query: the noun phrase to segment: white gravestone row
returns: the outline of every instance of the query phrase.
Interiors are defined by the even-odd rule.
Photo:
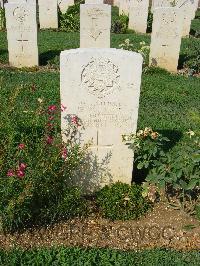
[[[83,48],[110,48],[110,40],[111,18],[111,6],[104,4],[84,4],[80,6],[80,47]]]
[[[15,1],[13,0],[6,4],[5,5],[6,19],[7,37],[8,41],[9,61],[10,65],[16,67],[30,67],[38,65],[38,55],[37,36],[37,32],[36,9],[36,1],[32,0],[24,1]]]
[[[153,22],[151,39],[150,52],[150,65],[157,66],[167,69],[169,71],[176,72],[178,63],[180,49],[181,41],[182,25],[183,19],[183,15],[180,9],[171,7],[167,8],[156,8],[154,11],[154,18]]]
[[[129,28],[139,33],[146,33],[147,25],[148,14],[149,0],[132,0],[129,9]]]
[[[57,0],[38,0],[39,8],[39,15],[40,27],[41,29],[54,28],[58,28],[58,5]]]
[[[133,161],[133,153],[122,141],[122,134],[136,133],[138,113],[142,67],[142,56],[136,53],[117,49],[99,49],[95,48],[87,49],[82,48],[78,49],[61,52],[60,63],[61,61],[61,103],[68,107],[61,115],[61,124],[63,135],[63,141],[67,140],[64,133],[72,117],[76,116],[82,125],[78,142],[82,145],[89,143],[88,156],[82,170],[73,176],[73,184],[82,186],[84,190],[91,191],[112,182],[120,181],[130,184],[132,179]]]

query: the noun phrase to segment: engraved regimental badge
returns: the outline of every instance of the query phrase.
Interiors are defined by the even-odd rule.
[[[119,77],[120,79],[119,68],[109,59],[105,59],[99,58],[97,59],[93,58],[88,64],[83,67],[83,70],[81,76],[81,85],[91,94],[99,98],[102,98],[109,94],[113,93],[115,90],[119,89]]]

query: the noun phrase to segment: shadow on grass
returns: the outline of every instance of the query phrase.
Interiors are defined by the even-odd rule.
[[[160,130],[158,129],[154,131],[156,131],[163,135],[162,136],[166,137],[171,141],[165,143],[167,144],[164,147],[164,151],[167,152],[169,151],[179,142],[183,135],[182,132],[174,130]],[[148,174],[149,170],[150,169],[140,169],[142,170],[137,169],[136,163],[133,164],[133,169],[132,182],[136,182],[136,183],[140,184],[145,181],[146,178]]]
[[[39,59],[40,65],[44,66],[48,64],[48,63],[52,61],[53,63],[56,59],[56,61],[59,59],[57,59],[60,55],[61,51],[59,50],[51,50],[40,54],[40,58]]]
[[[188,55],[186,54],[180,54],[179,57],[178,65],[178,69],[183,69],[184,68],[184,64],[188,59]]]

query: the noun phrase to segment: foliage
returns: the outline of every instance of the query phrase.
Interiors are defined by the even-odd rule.
[[[192,74],[196,73],[200,73],[200,51],[198,45],[195,45],[194,48],[195,48],[192,55],[188,55],[185,60],[184,65],[184,67],[188,68],[192,73]]]
[[[86,249],[80,248],[70,248],[61,246],[61,247],[40,248],[36,249],[27,250],[17,249],[13,249],[9,251],[0,250],[0,264],[8,266],[27,265],[33,265],[31,266],[42,265],[50,266],[53,265],[68,265],[73,266],[78,265],[82,266],[84,265],[91,266],[96,265],[100,266],[111,265],[123,265],[130,266],[134,265],[137,266],[141,265],[150,266],[158,265],[163,266],[168,265],[175,266],[199,265],[200,255],[199,251],[192,251],[182,252],[173,250],[157,249],[149,249],[138,251],[124,251],[108,249],[104,249],[90,248]]]
[[[144,62],[143,63],[144,65],[148,65],[148,61],[150,48],[144,41],[139,43],[140,46],[139,49],[136,49],[133,43],[128,39],[127,38],[124,42],[119,45],[119,48],[126,50],[133,51],[140,53],[143,57]]]
[[[195,206],[195,210],[197,219],[199,219],[200,221],[200,204],[199,204]]]
[[[75,3],[72,7],[71,5],[67,10],[66,13],[62,14],[63,13],[59,12],[59,21],[61,30],[68,32],[79,32],[80,30],[80,4],[84,3],[83,2],[83,1]]]
[[[134,185],[130,186],[130,185],[118,182],[110,186],[106,186],[100,190],[97,194],[97,203],[104,217],[108,218],[113,220],[118,219],[122,220],[135,219],[146,213],[150,206],[149,202],[142,196],[142,188],[138,185]]]
[[[45,106],[42,98],[35,99],[35,105],[38,107],[33,111],[28,105],[21,115],[15,116],[16,101],[22,98],[24,87],[22,86],[12,92],[8,100],[9,104],[2,104],[3,113],[0,123],[1,128],[0,135],[0,214],[3,230],[11,232],[33,224],[47,224],[63,218],[69,218],[83,213],[85,206],[79,190],[76,188],[69,188],[69,181],[74,169],[78,166],[83,154],[83,152],[76,142],[76,136],[79,126],[76,117],[72,117],[67,129],[65,132],[66,136],[66,143],[62,143],[61,138],[61,133],[58,124],[60,117],[60,111],[64,111],[66,107],[53,104]],[[36,90],[35,85],[32,85],[31,90]],[[14,115],[14,122],[12,118]]]
[[[147,32],[150,32],[148,33],[152,32],[153,17],[153,12],[152,14],[151,10],[150,8],[148,12],[147,25]]]
[[[129,148],[130,148],[134,151],[135,161],[138,169],[146,168],[150,169],[154,167],[155,161],[156,160],[165,155],[163,148],[164,144],[170,140],[157,132],[155,132],[150,128],[146,128],[143,130],[139,130],[136,134],[126,135],[123,136],[123,141],[129,143]]]
[[[123,14],[121,15],[120,15],[113,20],[111,27],[111,32],[113,33],[120,34],[124,34],[128,32],[128,16],[127,16]]]
[[[173,203],[174,207],[181,208],[186,211],[193,213],[196,204],[200,199],[198,195],[198,188],[200,185],[199,172],[200,174],[200,142],[198,136],[194,138],[195,134],[192,130],[188,132],[191,142],[189,146],[185,144],[185,148],[178,151],[175,156],[165,152],[163,148],[164,142],[169,141],[156,132],[154,132],[150,129],[146,128],[145,130],[140,131],[135,135],[130,136],[128,140],[133,142],[129,145],[135,152],[135,156],[138,169],[148,168],[149,172],[146,178],[146,187],[150,184],[156,186],[160,191],[164,190],[169,200],[174,202],[174,198],[171,198],[170,192],[172,192],[178,202],[177,205]]]
[[[3,29],[7,28],[6,27],[5,11],[5,9],[4,8],[0,8],[0,30]]]

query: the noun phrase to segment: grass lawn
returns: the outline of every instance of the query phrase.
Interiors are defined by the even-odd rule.
[[[45,30],[39,32],[39,39],[38,41],[41,66],[50,66],[54,69],[43,67],[38,70],[21,69],[19,70],[7,67],[8,59],[6,32],[0,31],[0,104],[1,108],[0,127],[0,138],[4,140],[5,136],[16,141],[16,146],[21,140],[29,137],[33,138],[37,136],[36,132],[42,132],[46,126],[41,115],[37,117],[36,111],[41,103],[47,108],[50,105],[60,105],[59,70],[59,55],[62,50],[75,48],[79,48],[79,33],[69,33],[57,31]],[[199,77],[173,74],[161,69],[148,68],[143,72],[139,112],[138,129],[150,127],[168,137],[171,141],[168,147],[174,154],[182,147],[187,144],[185,136],[186,132],[190,129],[197,132],[200,128],[200,84]],[[155,250],[147,250],[139,252],[129,252],[115,251],[107,249],[88,249],[55,247],[50,249],[42,249],[26,251],[18,250],[13,250],[8,252],[0,250],[0,265],[89,265],[158,265],[200,265],[200,253],[196,251],[182,253],[177,251]],[[200,39],[192,37],[182,39],[179,66],[181,69],[187,57],[192,57],[200,47]],[[139,42],[144,41],[150,45],[150,34],[111,34],[111,47],[117,48],[125,39],[129,38],[136,48],[139,48]],[[195,19],[192,23],[192,31],[196,32],[200,30],[200,12],[198,11]],[[4,166],[0,159],[0,171]]]
[[[184,252],[160,250],[148,250],[136,252],[128,252],[116,251],[108,249],[91,249],[69,248],[60,247],[60,248],[43,249],[31,250],[29,251],[15,250],[7,252],[3,251],[0,251],[0,262],[2,266],[31,265],[31,266],[38,265],[52,266],[53,265],[74,266],[72,265],[85,266],[94,266],[98,265],[107,266],[115,265],[122,266],[135,266],[139,265],[148,266],[165,266],[163,265],[177,266],[192,265],[194,266],[199,265],[200,259],[200,252],[196,251],[190,252]]]

